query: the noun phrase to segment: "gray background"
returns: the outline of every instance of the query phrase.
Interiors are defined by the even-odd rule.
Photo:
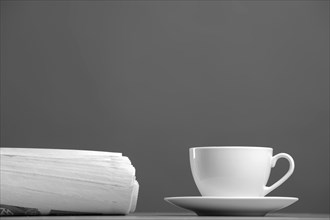
[[[130,158],[137,171],[137,177],[141,186],[137,211],[180,211],[163,201],[164,196],[199,195],[192,178],[189,166],[188,147],[211,145],[239,145],[270,146],[274,148],[274,153],[287,152],[295,158],[296,169],[292,177],[279,188],[270,194],[274,196],[295,196],[300,198],[299,202],[284,210],[288,212],[329,212],[329,1],[135,1],[1,1],[1,146],[67,148],[101,150],[122,152]],[[273,170],[270,180],[270,184],[282,176],[289,164],[282,159]]]

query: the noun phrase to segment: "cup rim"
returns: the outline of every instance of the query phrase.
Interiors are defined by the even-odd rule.
[[[264,150],[269,149],[267,150],[272,150],[274,149],[270,147],[254,146],[200,146],[196,147],[190,147],[189,149],[218,149],[251,149]]]

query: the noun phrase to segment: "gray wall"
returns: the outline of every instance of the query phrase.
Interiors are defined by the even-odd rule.
[[[69,148],[101,150],[122,152],[130,158],[137,170],[137,177],[141,185],[138,211],[180,211],[163,201],[164,196],[199,195],[190,172],[188,156],[188,147],[208,145],[241,145],[270,146],[274,148],[274,153],[286,152],[292,155],[297,163],[295,173],[286,183],[269,195],[276,196],[296,196],[300,198],[299,202],[284,210],[288,212],[329,212],[329,1],[153,1],[45,1],[1,1],[1,146]],[[282,159],[273,170],[270,183],[275,182],[286,170],[289,163]]]

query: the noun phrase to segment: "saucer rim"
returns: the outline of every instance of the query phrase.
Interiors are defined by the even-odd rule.
[[[296,197],[281,197],[277,196],[269,197],[219,197],[189,196],[181,196],[179,197],[165,197],[164,200],[169,203],[177,207],[188,210],[194,212],[199,216],[264,216],[269,213],[278,211],[289,206],[293,204],[300,199]]]
[[[297,197],[286,197],[278,196],[260,197],[226,197],[208,196],[178,196],[176,197],[164,197],[164,200],[175,199],[185,199],[204,200],[212,200],[216,199],[231,200],[252,200],[250,199],[257,200],[292,200],[297,201],[300,199]]]

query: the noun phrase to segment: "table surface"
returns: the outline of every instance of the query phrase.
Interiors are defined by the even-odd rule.
[[[153,219],[158,220],[179,220],[194,219],[196,220],[203,219],[201,220],[208,219],[216,220],[214,219],[225,220],[250,220],[254,219],[267,220],[300,220],[298,219],[307,220],[329,220],[329,214],[296,213],[275,213],[269,214],[263,217],[258,217],[226,216],[198,216],[191,212],[187,213],[134,213],[129,215],[123,216],[100,215],[98,216],[21,216],[5,217],[1,217],[1,220],[30,220],[34,219],[41,220],[62,220],[66,219],[71,220],[145,220],[143,219],[149,220]]]

